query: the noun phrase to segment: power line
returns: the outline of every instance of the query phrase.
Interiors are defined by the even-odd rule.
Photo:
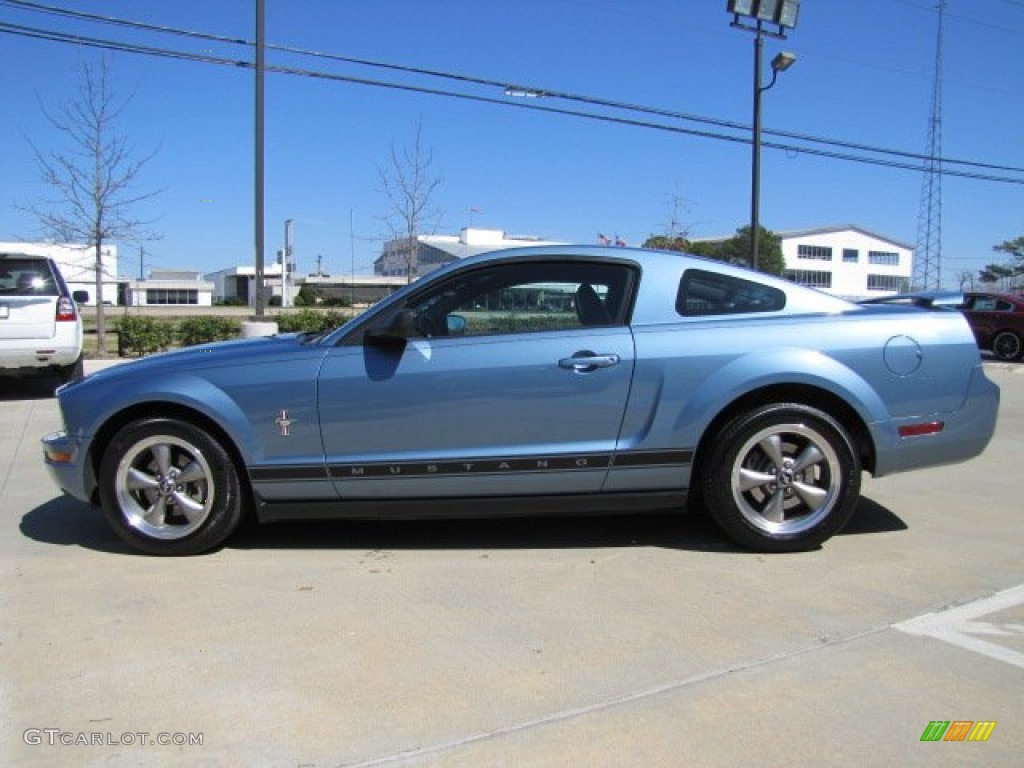
[[[272,72],[388,89],[580,118],[743,144],[751,142],[749,137],[658,123],[637,119],[523,102],[408,84],[363,78],[299,68],[268,65],[265,70]],[[221,57],[85,36],[0,22],[0,32],[14,35],[116,51],[244,68],[253,68],[252,62]],[[919,164],[769,141],[763,141],[762,146],[787,152],[913,171],[922,170]],[[1024,185],[1024,179],[943,168],[939,171],[944,175],[977,180]],[[837,145],[848,149],[869,151],[918,159],[926,156],[827,140],[817,139],[821,143]],[[596,106],[628,109],[616,102],[544,91],[539,95],[566,98]],[[941,162],[1024,173],[1024,169],[946,159]],[[679,117],[679,113],[655,109],[642,108],[633,110],[668,117]],[[707,119],[718,127],[746,129],[742,124]],[[800,134],[764,131],[805,141]],[[467,83],[478,79],[456,75]],[[0,3],[9,4],[11,0],[0,0]],[[387,67],[401,69],[397,64]],[[495,81],[486,81],[490,84],[500,84]]]
[[[741,122],[731,121],[545,88],[521,85],[511,87],[531,95],[674,119],[746,132],[751,131],[751,126]],[[997,171],[1024,173],[1024,168],[952,158],[938,158],[918,153],[782,130],[765,128],[763,134],[805,142],[920,161],[924,166],[936,162]],[[218,42],[254,47],[253,42],[243,39],[77,11],[25,0],[0,0],[0,4],[24,8],[29,10],[150,31],[154,31]],[[510,86],[509,82],[410,66],[394,64],[289,46],[267,44],[267,48],[277,51],[422,76],[438,78],[487,87],[506,89]]]

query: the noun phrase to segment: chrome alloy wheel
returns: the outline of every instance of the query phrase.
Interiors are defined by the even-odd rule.
[[[117,505],[126,522],[145,536],[163,540],[180,539],[194,532],[205,522],[213,507],[214,495],[213,473],[203,453],[188,441],[172,435],[154,435],[134,443],[123,455],[117,467],[114,481]]]
[[[798,534],[815,526],[828,516],[841,497],[843,471],[839,457],[828,439],[817,431],[801,423],[772,424],[759,431],[747,440],[736,455],[731,474],[732,495],[738,509],[749,524],[769,534],[778,535]]]

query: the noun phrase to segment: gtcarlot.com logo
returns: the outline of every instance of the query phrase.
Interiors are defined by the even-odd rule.
[[[930,721],[919,741],[935,742],[940,741],[954,742],[973,741],[988,741],[997,723],[996,721]]]
[[[164,732],[155,733],[147,732],[81,732],[67,731],[57,728],[29,728],[23,732],[23,743],[33,746],[43,745],[50,746],[135,746],[139,747],[154,746],[202,746],[204,734],[200,733]]]

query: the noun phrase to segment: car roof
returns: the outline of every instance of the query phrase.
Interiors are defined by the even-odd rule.
[[[513,259],[548,258],[581,259],[591,260],[595,259],[634,263],[642,267],[661,268],[702,268],[731,273],[757,281],[779,282],[787,287],[801,287],[791,282],[770,274],[753,270],[748,267],[706,257],[682,252],[622,246],[581,245],[563,244],[530,246],[496,250],[465,258],[451,264],[445,268]]]

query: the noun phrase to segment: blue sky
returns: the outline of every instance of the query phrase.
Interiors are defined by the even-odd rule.
[[[468,224],[566,241],[594,243],[599,232],[636,244],[668,229],[676,199],[679,220],[694,237],[729,234],[749,221],[750,144],[324,79],[269,73],[266,82],[266,244],[268,261],[283,241],[284,220],[293,218],[299,271],[315,271],[319,254],[328,273],[369,272],[388,230],[381,219],[389,208],[378,177],[392,147],[411,143],[418,123],[442,182],[436,193],[440,233],[454,233]],[[348,0],[266,0],[268,43],[574,94],[750,125],[753,35],[731,27],[725,0]],[[117,92],[133,96],[119,127],[143,154],[157,149],[137,188],[164,192],[138,209],[164,237],[146,245],[146,266],[211,270],[253,262],[253,70],[119,52],[110,55]],[[928,0],[803,0],[798,26],[785,41],[765,40],[765,65],[780,49],[794,52],[799,60],[763,98],[764,127],[918,153],[926,149],[937,21],[936,2]],[[950,0],[946,14],[942,154],[946,157],[1024,169],[1024,0]],[[851,223],[911,245],[917,241],[921,173],[765,148],[762,158],[761,224],[776,231]],[[38,224],[18,207],[45,197],[26,139],[57,149],[61,139],[42,117],[40,103],[52,108],[72,95],[80,60],[100,55],[91,48],[0,33],[0,81],[6,113],[1,123],[0,239],[37,238]],[[945,176],[942,184],[944,282],[1002,258],[991,246],[1024,233],[1024,171],[991,171],[1018,181],[1013,184]],[[49,5],[236,38],[254,39],[254,0],[45,0]],[[266,63],[483,96],[502,102],[601,113],[749,138],[749,132],[620,112],[559,99],[509,99],[499,89],[269,50]],[[251,48],[36,13],[0,3],[0,22],[251,61]],[[138,274],[138,246],[120,242],[122,275]]]

